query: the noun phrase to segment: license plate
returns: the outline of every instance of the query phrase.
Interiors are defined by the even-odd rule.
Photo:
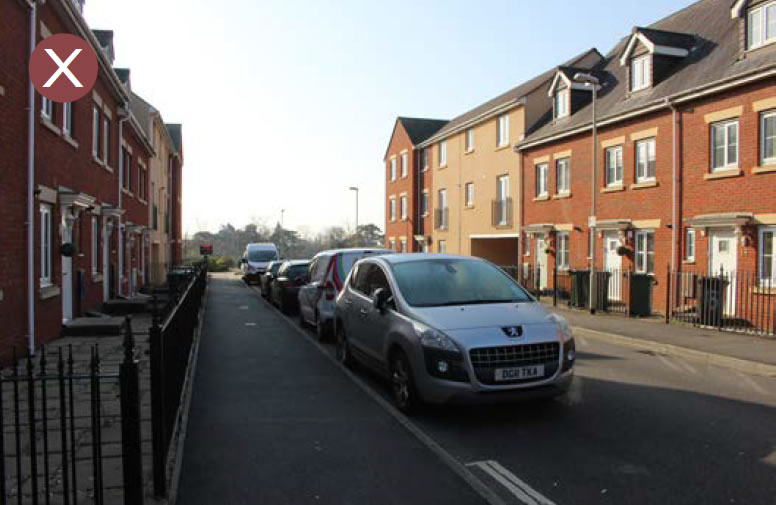
[[[508,381],[542,377],[544,374],[544,365],[533,365],[535,366],[530,366],[514,368],[504,368],[495,370],[495,381]]]

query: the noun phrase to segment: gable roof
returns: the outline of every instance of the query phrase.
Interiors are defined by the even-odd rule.
[[[528,94],[547,82],[555,76],[557,67],[553,68],[524,82],[504,93],[458,116],[450,121],[432,137],[425,141],[424,145],[440,140],[457,132],[463,127],[475,124],[490,117],[494,114],[516,105]],[[593,53],[599,54],[596,48],[591,48],[567,61],[562,65],[573,65]]]
[[[417,118],[399,117],[398,120],[403,126],[413,145],[417,145],[430,137],[434,134],[448,122],[447,120],[425,119]]]
[[[173,142],[176,151],[182,158],[182,125],[178,124],[166,123],[165,125],[170,136]]]
[[[693,34],[696,42],[688,56],[678,61],[672,73],[650,88],[630,95],[627,86],[627,69],[621,65],[619,59],[631,37],[625,37],[610,51],[596,70],[601,71],[605,76],[597,104],[597,116],[600,127],[626,118],[665,108],[667,99],[678,101],[691,99],[698,91],[713,90],[715,86],[746,76],[772,72],[776,75],[776,62],[772,52],[767,51],[749,53],[746,58],[740,60],[739,19],[730,19],[729,0],[700,0],[695,3],[653,24],[649,28],[654,34],[658,31]],[[592,117],[592,104],[586,104],[571,116],[542,125],[531,133],[518,145],[518,149],[524,149],[570,135],[578,134],[590,129]]]

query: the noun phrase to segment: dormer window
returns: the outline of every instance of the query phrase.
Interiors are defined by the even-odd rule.
[[[747,45],[747,49],[755,49],[764,45],[776,42],[776,0],[750,9],[748,14]]]
[[[631,61],[630,72],[630,90],[633,92],[648,88],[651,84],[651,55],[645,55],[640,57],[636,58]]]
[[[558,119],[565,117],[569,115],[569,89],[567,88],[557,90],[555,97],[555,103],[554,107],[555,113],[555,118]]]

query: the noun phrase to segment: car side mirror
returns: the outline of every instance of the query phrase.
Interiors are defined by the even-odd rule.
[[[382,288],[378,288],[373,292],[372,299],[372,304],[374,308],[382,313],[386,310],[389,296],[390,298],[390,292]]]

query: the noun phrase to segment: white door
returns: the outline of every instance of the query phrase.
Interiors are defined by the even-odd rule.
[[[737,251],[735,234],[733,230],[710,230],[709,251],[710,264],[709,265],[711,275],[716,276],[723,275],[728,281],[725,299],[724,314],[732,314],[735,312],[735,297],[736,291],[735,286],[737,263],[736,253]]]
[[[62,273],[62,317],[63,323],[69,321],[73,318],[73,286],[72,257],[61,255]],[[72,224],[68,224],[67,221],[63,220],[62,228],[62,243],[72,243]]]
[[[604,270],[610,273],[608,295],[609,300],[619,301],[621,297],[619,280],[621,273],[622,258],[617,253],[617,249],[620,244],[617,232],[604,234],[603,245],[604,249],[603,260]]]
[[[539,268],[539,275],[536,282],[538,282],[537,287],[542,290],[547,288],[547,281],[548,277],[547,272],[547,262],[546,243],[544,237],[537,235],[534,241],[535,245],[536,268]]]

